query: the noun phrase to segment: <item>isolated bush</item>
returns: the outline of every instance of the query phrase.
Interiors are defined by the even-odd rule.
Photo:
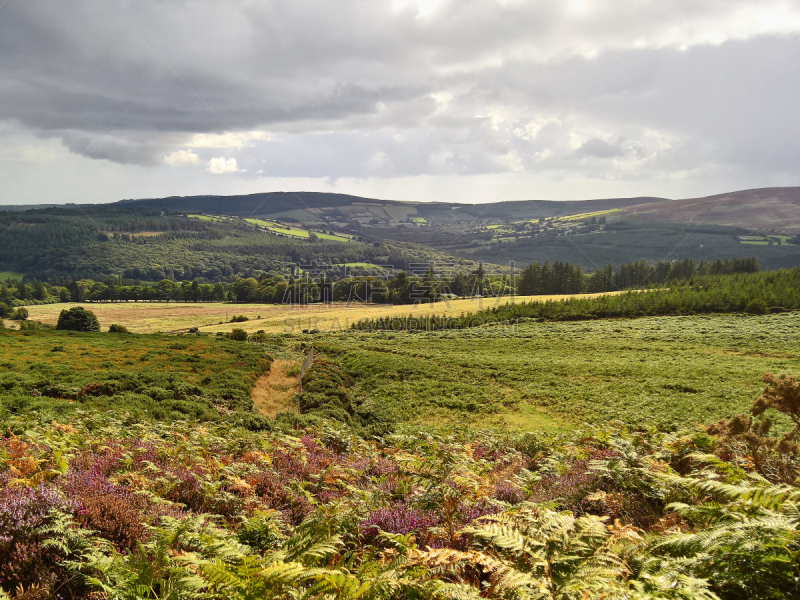
[[[28,310],[24,307],[18,307],[14,312],[11,318],[18,321],[23,321],[27,319],[29,315]]]
[[[231,318],[230,322],[233,323],[243,322],[250,321],[248,317],[244,315],[235,315]]]
[[[109,328],[109,333],[129,333],[129,332],[128,328],[122,325],[112,324]]]
[[[745,308],[745,312],[749,314],[757,315],[761,315],[769,313],[769,308],[764,300],[760,299],[754,299],[749,301]]]
[[[247,341],[248,335],[246,331],[242,329],[236,329],[232,330],[230,334],[230,339],[237,341]]]
[[[62,310],[59,317],[56,329],[61,330],[78,331],[95,332],[100,331],[100,326],[97,318],[94,313],[82,307],[75,307],[68,310]]]

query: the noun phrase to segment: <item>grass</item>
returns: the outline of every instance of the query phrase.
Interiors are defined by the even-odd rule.
[[[618,212],[622,209],[611,209],[605,210],[577,214],[564,217],[561,217],[560,220],[565,221],[577,221],[582,220],[591,219],[591,217],[598,217]]]
[[[269,368],[270,361],[262,347],[213,338],[97,333],[82,333],[48,330],[16,332],[2,329],[0,336],[0,399],[7,408],[67,412],[82,406],[130,411],[145,416],[187,418],[218,418],[220,414],[213,404],[224,406],[223,413],[229,410],[250,410],[250,389],[257,377]],[[78,396],[79,391],[91,384],[105,386],[95,395]]]
[[[378,269],[383,269],[384,267],[380,265],[376,265],[371,263],[365,262],[352,262],[348,263],[344,263],[339,266],[344,266],[352,268]]]
[[[353,379],[349,393],[357,414],[370,414],[383,421],[433,425],[460,424],[504,430],[567,430],[588,422],[601,425],[620,420],[636,428],[657,427],[671,429],[711,422],[745,411],[762,390],[761,376],[766,372],[797,374],[800,370],[800,312],[746,317],[736,315],[665,317],[568,323],[534,323],[423,333],[341,331],[305,335],[281,323],[268,340],[273,357],[297,365],[309,345]],[[129,382],[122,396],[92,399],[101,406],[145,411],[198,411],[203,415],[217,415],[206,397],[232,385],[237,408],[250,407],[249,391],[266,362],[265,347],[200,336],[82,334],[53,331],[9,332],[0,332],[0,398],[27,406],[41,401],[30,392],[47,384],[75,390],[92,382]],[[258,400],[263,411],[287,404],[291,389],[279,389],[265,379]],[[172,408],[153,398],[184,386],[198,386],[198,400]],[[263,322],[239,324],[251,329],[269,329]],[[126,305],[109,305],[122,313]],[[236,306],[237,313],[251,306]],[[230,331],[231,324],[216,328]]]
[[[0,282],[7,281],[5,280],[12,279],[21,280],[24,278],[24,274],[10,271],[0,271]]]
[[[458,299],[434,304],[404,305],[373,305],[338,302],[330,304],[293,305],[281,304],[183,303],[148,303],[144,302],[98,303],[63,303],[46,305],[28,306],[30,320],[56,325],[60,311],[77,306],[87,307],[96,314],[104,330],[112,324],[124,325],[133,333],[170,332],[197,326],[202,332],[228,332],[235,327],[251,332],[262,330],[272,333],[299,332],[305,329],[319,329],[325,331],[335,331],[345,329],[359,320],[384,316],[437,315],[453,316],[505,304],[509,297],[497,298]],[[537,300],[562,299],[570,296],[516,296],[516,302]],[[234,324],[228,323],[234,314],[247,316],[250,321]]]
[[[250,218],[247,218],[243,221],[268,229],[273,232],[300,238],[308,238],[312,232],[308,230],[281,224],[276,222]],[[335,235],[313,231],[318,238],[333,241],[350,241],[350,237]]]
[[[192,218],[198,219],[204,221],[217,222],[221,222],[227,220],[222,218],[207,216],[208,215],[192,214],[188,214],[187,217]]]
[[[635,427],[655,426],[672,428],[710,422],[745,411],[762,390],[761,376],[766,372],[796,374],[800,371],[800,313],[787,313],[761,317],[720,316],[658,317],[629,320],[609,320],[586,323],[542,323],[434,333],[375,333],[341,334],[333,339],[313,335],[314,345],[335,356],[338,363],[357,375],[354,396],[398,419],[428,424],[451,424],[455,422],[506,429],[561,429],[585,422],[605,424],[618,419]]]

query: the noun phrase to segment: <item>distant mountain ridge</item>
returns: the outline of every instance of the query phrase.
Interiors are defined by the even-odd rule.
[[[475,218],[513,218],[518,215],[530,213],[533,218],[539,218],[645,205],[654,202],[664,202],[665,198],[649,197],[598,199],[566,201],[544,200],[526,200],[476,204],[445,202],[425,202],[388,200],[321,192],[270,192],[235,196],[195,196],[132,200],[124,200],[112,204],[143,206],[173,211],[193,211],[236,216],[265,216],[298,209],[309,209],[336,208],[355,204],[415,206],[422,214],[436,215],[454,207],[460,209],[459,215],[469,215]]]
[[[478,204],[380,199],[325,192],[271,192],[232,196],[210,195],[123,200],[105,205],[54,205],[0,206],[0,211],[16,211],[41,208],[116,207],[142,207],[181,213],[191,212],[242,217],[268,217],[300,210],[319,215],[321,211],[332,211],[325,214],[351,218],[356,215],[365,220],[372,218],[397,220],[394,215],[410,215],[431,221],[466,221],[539,219],[613,210],[608,216],[609,221],[625,221],[635,223],[675,223],[719,225],[769,232],[800,233],[800,187],[774,187],[738,191],[704,197],[674,200],[657,197],[616,198],[562,201],[546,200],[520,200]]]

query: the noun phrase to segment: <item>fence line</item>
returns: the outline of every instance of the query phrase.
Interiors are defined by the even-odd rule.
[[[307,354],[301,367],[300,378],[300,393],[303,393],[303,379],[305,372],[310,366],[314,358],[314,350],[312,346],[308,354]]]

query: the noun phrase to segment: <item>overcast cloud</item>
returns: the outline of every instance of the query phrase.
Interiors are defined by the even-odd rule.
[[[333,191],[388,198],[481,202],[529,198],[584,198],[641,195],[685,197],[752,187],[800,184],[800,129],[800,0],[567,0],[563,2],[503,0],[171,1],[74,0],[68,3],[33,0],[10,0],[0,7],[0,204],[47,202],[103,202],[136,197],[287,190]]]

